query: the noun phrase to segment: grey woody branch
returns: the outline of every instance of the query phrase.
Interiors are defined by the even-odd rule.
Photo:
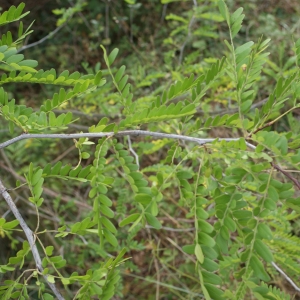
[[[34,234],[30,228],[28,226],[19,211],[12,199],[10,195],[0,179],[0,193],[3,197],[7,203],[15,217],[19,222],[19,223],[23,230],[29,243],[34,260],[37,268],[40,273],[43,273],[44,270],[42,266],[42,261],[36,245],[35,242]],[[56,288],[54,284],[49,282],[47,279],[48,275],[43,275],[44,278],[46,282],[52,291],[59,300],[64,300],[63,296],[60,293]]]
[[[126,130],[115,133],[113,132],[101,133],[86,133],[64,134],[34,134],[24,133],[14,138],[0,144],[0,149],[4,148],[21,140],[35,138],[37,139],[42,138],[55,139],[53,138],[64,139],[68,139],[91,138],[114,137],[131,136],[150,136],[156,138],[166,138],[186,141],[193,142],[197,143],[201,145],[212,142],[216,140],[215,138],[198,138],[189,136],[163,133],[140,130]],[[218,138],[218,140],[223,141],[237,141],[241,138]],[[255,146],[247,142],[245,143],[249,148],[253,149],[257,148]]]
[[[284,276],[286,280],[290,283],[297,292],[300,292],[300,289],[287,274],[275,263],[273,261],[272,264],[277,271],[282,275]]]
[[[19,50],[18,48],[18,53],[19,53],[29,48],[34,47],[46,41],[46,40],[51,38],[66,25],[67,22],[65,22],[65,23],[61,25],[44,37],[36,42],[26,45],[22,46]]]

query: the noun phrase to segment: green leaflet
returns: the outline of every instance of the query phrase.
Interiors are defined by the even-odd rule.
[[[190,115],[196,112],[194,104],[190,104],[185,107],[183,102],[178,102],[176,105],[173,103],[168,106],[163,105],[159,107],[156,107],[152,109],[146,109],[140,112],[138,112],[133,115],[128,117],[120,122],[120,127],[126,127],[141,124],[163,121],[180,118],[181,117]]]
[[[151,214],[146,212],[145,215],[145,217],[149,225],[153,226],[154,228],[158,230],[161,229],[162,225],[161,224],[157,218]]]
[[[254,243],[254,248],[259,255],[261,257],[267,262],[271,262],[273,261],[273,257],[271,252],[267,246],[259,239],[256,239]]]
[[[195,254],[198,260],[202,265],[204,261],[204,257],[201,246],[198,244],[196,244],[195,249]]]
[[[22,72],[36,73],[37,71],[38,70],[34,69],[37,65],[37,61],[33,60],[24,60],[24,55],[22,54],[17,54],[17,49],[14,47],[7,47],[5,44],[4,46],[0,46],[0,59],[2,63],[0,64],[0,68],[6,71],[7,72],[11,72],[18,71]],[[0,81],[5,82],[5,78],[3,74]],[[11,76],[12,78],[14,73],[13,72]],[[8,77],[7,82],[9,82],[9,78]]]
[[[18,220],[14,220],[9,222],[5,222],[7,221],[3,218],[0,218],[0,228],[4,229],[5,230],[10,230],[16,227],[19,223],[19,221]]]
[[[119,51],[119,49],[114,49],[110,54],[108,57],[108,65],[111,66],[115,60],[116,57]]]
[[[129,224],[134,222],[138,219],[140,215],[139,213],[134,213],[136,214],[133,214],[129,216],[122,220],[119,224],[120,227],[123,227]]]
[[[101,78],[101,71],[96,75],[95,80],[93,75],[81,76],[79,72],[75,72],[71,74],[67,71],[62,72],[58,77],[55,70],[53,69],[47,71],[40,70],[33,74],[27,72],[31,72],[31,70],[26,70],[19,72],[13,71],[8,74],[4,73],[1,77],[1,83],[3,84],[7,82],[27,82],[49,84],[68,85],[73,86],[73,90],[67,92],[64,88],[60,89],[59,93],[55,93],[52,99],[46,100],[45,104],[40,107],[41,112],[32,113],[32,109],[22,105],[16,105],[13,99],[9,101],[8,100],[2,87],[0,91],[0,103],[5,118],[10,121],[10,129],[12,133],[15,126],[21,127],[24,132],[34,132],[48,128],[52,129],[65,128],[68,124],[72,122],[72,113],[62,114],[56,116],[51,110],[59,107],[70,100],[94,89],[98,86],[104,85],[105,80]],[[9,63],[11,65],[18,69],[31,68],[36,66],[36,62],[32,60],[23,60],[22,62],[23,55],[16,54],[16,48],[7,48],[7,46],[0,46],[0,54],[2,50],[4,57]],[[50,112],[49,115],[44,114]]]
[[[22,13],[25,7],[25,5],[22,1],[16,8],[14,5],[9,8],[9,10],[2,12],[0,16],[0,26],[2,26],[15,21],[19,20],[29,14],[29,12],[27,12],[23,14]]]
[[[250,265],[253,270],[255,275],[259,277],[261,279],[265,281],[269,281],[271,279],[265,270],[265,269],[263,265],[259,259],[258,259],[256,255],[252,255],[251,259],[250,260]]]
[[[113,83],[117,90],[121,98],[121,101],[124,107],[125,106],[127,110],[128,108],[132,103],[133,94],[131,92],[130,94],[131,85],[127,82],[129,77],[128,75],[124,75],[125,67],[126,66],[121,66],[114,76],[112,69],[111,71],[111,66],[113,63],[117,55],[119,50],[115,49],[111,52],[109,56],[107,56],[107,53],[105,48],[101,44],[101,47],[104,53],[104,59],[106,64],[108,68],[109,73],[113,81]]]
[[[272,297],[275,299],[285,300],[289,300],[291,299],[289,295],[285,294],[284,292],[277,288],[270,285],[265,284],[262,281],[260,286],[252,286],[252,290],[253,290],[255,296],[259,299],[259,297],[264,297],[262,298],[268,297]]]
[[[229,21],[230,19],[228,9],[224,1],[223,0],[219,0],[218,2],[218,6],[221,14],[222,16],[226,21],[227,23],[231,22]]]
[[[272,233],[270,227],[268,225],[261,223],[258,226],[258,233],[260,237],[260,238],[265,239],[271,239],[272,237]]]

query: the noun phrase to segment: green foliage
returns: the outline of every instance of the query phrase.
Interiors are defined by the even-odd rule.
[[[25,7],[25,5],[24,3],[20,3],[18,7],[12,6],[6,11],[2,12],[0,16],[0,26],[6,25],[7,24],[11,22],[15,22],[15,21],[19,20],[29,14],[29,12],[24,13],[22,14],[23,11]]]
[[[37,70],[37,61],[28,59],[18,52],[17,46],[30,33],[29,29],[23,33],[23,23],[19,25],[18,38],[15,42],[9,32],[2,36],[0,48],[0,66],[2,70],[0,81],[0,117],[9,128],[9,134],[62,133],[66,139],[76,125],[73,115],[80,112],[69,110],[73,105],[90,112],[101,110],[98,123],[94,119],[84,125],[88,131],[75,140],[73,148],[78,150],[77,157],[66,162],[68,153],[58,141],[41,143],[19,141],[7,148],[10,156],[22,161],[19,172],[24,175],[24,184],[16,183],[16,193],[26,185],[26,201],[36,210],[37,220],[32,226],[34,237],[42,258],[42,269],[30,266],[32,249],[27,241],[0,267],[0,273],[10,279],[4,281],[0,291],[1,299],[28,299],[31,291],[37,290],[35,296],[41,299],[52,299],[46,283],[56,284],[67,299],[110,299],[116,295],[123,295],[122,277],[139,270],[130,257],[129,251],[152,251],[158,273],[158,262],[167,270],[175,270],[181,279],[163,287],[174,298],[185,299],[186,295],[211,299],[291,299],[284,291],[271,285],[278,279],[277,265],[296,283],[299,276],[299,236],[293,233],[292,224],[299,221],[299,196],[295,190],[300,184],[295,173],[300,171],[300,136],[293,112],[299,107],[299,74],[300,39],[295,42],[295,54],[288,63],[284,74],[268,72],[277,82],[259,110],[256,106],[263,80],[262,73],[269,56],[265,49],[271,44],[269,39],[237,43],[244,16],[242,7],[230,13],[225,1],[221,0],[210,5],[197,6],[185,15],[170,13],[165,17],[174,29],[163,43],[175,47],[164,55],[166,69],[152,71],[146,76],[144,68],[134,69],[121,63],[122,51],[116,48],[109,52],[106,47],[101,46],[106,69],[97,64],[94,70],[84,65],[89,74],[62,72],[58,75],[55,70]],[[230,36],[224,42],[226,48],[220,59],[210,57],[204,62],[194,64],[201,44],[193,43],[194,50],[175,68],[170,58],[179,48],[181,57],[189,38],[201,36],[214,39],[219,36],[209,24],[226,20]],[[9,87],[13,83],[39,84],[47,88],[47,95],[35,110],[27,103],[14,99]],[[170,229],[164,218],[180,227],[180,218],[193,226],[189,233],[180,238],[174,234],[160,245],[158,235]],[[0,26],[24,18],[24,3],[13,7],[0,15]],[[19,221],[0,218],[0,237],[7,237],[13,243]],[[60,17],[59,26],[83,10],[85,3],[78,1],[72,9],[58,9],[53,12]],[[222,102],[227,113],[214,115],[209,111],[214,109],[215,100],[230,99]],[[209,138],[216,128],[230,134],[237,139]],[[146,242],[144,227],[157,234]],[[192,32],[195,20],[202,20],[205,26]],[[169,262],[179,256],[185,262],[175,267]],[[126,1],[131,12],[139,6],[135,1]],[[49,208],[53,209],[56,219],[46,218]],[[51,238],[45,242],[42,236],[51,234]],[[24,149],[28,152],[26,157],[19,157]],[[90,139],[97,134],[99,139],[93,143]],[[78,200],[79,189],[84,196]],[[174,140],[163,134],[173,134]],[[177,281],[184,289],[175,287]],[[170,228],[174,231],[189,228]],[[66,249],[63,256],[59,248]],[[161,1],[164,5],[173,1]],[[129,259],[123,259],[127,251]],[[51,189],[57,192],[54,198]],[[66,201],[65,194],[71,195]]]

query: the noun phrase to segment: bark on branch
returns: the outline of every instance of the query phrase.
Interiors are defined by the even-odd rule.
[[[34,234],[30,228],[28,226],[19,211],[12,199],[10,195],[0,179],[0,193],[3,197],[7,203],[15,217],[17,219],[25,234],[30,246],[36,266],[39,272],[42,273],[44,270],[42,266],[42,261],[36,245],[35,242]],[[64,300],[63,296],[59,292],[54,284],[49,282],[47,279],[48,275],[43,275],[44,278],[46,282],[52,291],[59,300]]]
[[[167,138],[195,142],[201,145],[212,142],[216,140],[216,138],[199,138],[188,136],[175,134],[171,134],[156,132],[140,130],[126,130],[115,133],[113,132],[89,133],[61,134],[34,134],[24,133],[14,138],[0,144],[0,149],[4,148],[12,144],[24,139],[39,138],[43,138],[74,139],[78,139],[83,137],[90,138],[114,137],[129,136],[150,136],[156,138]],[[228,141],[237,141],[241,138],[219,138],[218,140],[223,141],[221,140]],[[254,150],[256,147],[248,142],[245,144],[250,148]]]

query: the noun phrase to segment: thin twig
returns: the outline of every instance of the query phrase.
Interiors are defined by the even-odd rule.
[[[196,264],[196,261],[193,256],[190,255],[183,251],[183,250],[176,242],[171,239],[172,238],[167,237],[166,240],[167,240],[175,247],[185,256],[189,258],[192,262]]]
[[[187,232],[194,231],[195,229],[194,227],[190,228],[174,228],[162,226],[161,229],[163,230],[175,232]],[[147,225],[146,224],[146,228],[152,229],[156,229],[153,226]]]
[[[293,181],[295,185],[296,185],[299,190],[300,190],[300,182],[295,178],[287,172],[280,167],[274,163],[273,162],[271,163],[274,168],[283,174],[292,181]]]
[[[260,131],[272,125],[285,115],[289,113],[295,109],[300,108],[297,106],[295,106],[293,107],[275,119],[265,124],[258,128],[249,135],[249,137],[253,134],[255,134]]]
[[[188,26],[188,32],[187,36],[185,40],[180,48],[179,61],[179,65],[181,65],[183,58],[183,53],[187,43],[188,43],[189,40],[191,35],[191,29],[194,23],[195,19],[195,11],[194,11],[191,19]],[[197,1],[195,0],[193,0],[194,8],[194,9],[197,8]]]
[[[122,272],[123,275],[139,279],[146,282],[155,283],[153,284],[158,284],[161,286],[174,290],[186,293],[189,295],[191,295],[197,297],[201,297],[198,299],[202,299],[203,297],[203,295],[198,293],[193,292],[192,290],[188,290],[171,285],[161,282],[156,281],[158,280],[154,280],[149,278],[136,275],[126,272]]]
[[[93,29],[88,22],[88,21],[85,16],[84,16],[80,10],[78,11],[77,12],[77,13],[81,18],[83,22],[84,22],[86,26],[90,31],[91,33],[93,30]],[[73,1],[69,0],[68,2],[74,7],[75,5]]]
[[[164,4],[163,7],[161,18],[160,22],[163,23],[166,15],[167,9],[168,4]]]
[[[29,48],[34,47],[42,43],[48,39],[51,38],[67,24],[67,21],[61,25],[44,37],[36,42],[23,46],[17,51],[19,53]]]
[[[73,128],[75,129],[84,131],[89,130],[89,126],[82,125],[76,124],[72,124],[72,123],[68,125],[69,128]]]
[[[254,134],[255,134],[260,131],[270,126],[274,123],[274,119],[273,121],[271,121],[256,129],[253,133]],[[248,136],[250,137],[253,135],[251,134]]]
[[[0,178],[0,194],[3,196],[15,217],[19,222],[19,223],[23,230],[29,243],[34,260],[37,268],[40,273],[43,273],[44,270],[42,266],[42,261],[36,245],[35,242],[34,234],[28,226],[23,218],[20,213],[12,199],[7,191]],[[54,284],[48,281],[48,275],[43,275],[44,278],[46,282],[52,291],[59,300],[64,300],[63,296],[60,293],[56,288]]]
[[[105,9],[105,30],[104,28],[105,34],[105,39],[108,40],[109,38],[109,20],[110,6],[109,4],[110,0],[109,0],[106,2]]]
[[[127,136],[129,149],[131,153],[135,156],[137,167],[138,165],[138,169],[140,167],[139,162],[139,158],[137,154],[132,147],[130,136]]]
[[[131,5],[129,5],[129,10],[130,8],[129,13],[130,29],[130,42],[133,43],[133,6]]]
[[[3,158],[3,159],[8,167],[11,169],[13,169],[13,168],[10,161],[5,153],[6,152],[2,149],[0,149],[0,153]]]
[[[0,149],[4,148],[21,140],[35,138],[47,138],[54,139],[52,138],[65,139],[78,139],[83,137],[90,138],[114,137],[131,136],[150,136],[156,138],[167,138],[188,141],[197,143],[201,145],[212,142],[218,139],[214,138],[199,138],[188,136],[173,134],[171,134],[156,132],[140,130],[126,130],[115,133],[113,132],[101,133],[86,133],[64,134],[34,134],[24,133],[14,138],[0,144]],[[235,141],[239,141],[241,138],[218,138],[219,141],[228,141],[226,142]],[[247,146],[252,149],[256,149],[256,147],[248,142],[245,142]]]
[[[155,299],[158,300],[160,299],[159,294],[160,296],[160,285],[159,283],[161,282],[160,271],[158,260],[158,257],[160,245],[160,240],[154,233],[154,240],[153,238],[150,230],[148,229],[147,231],[148,235],[148,239],[153,246],[152,248],[152,252],[154,265],[156,272],[157,283],[156,286],[156,295]],[[156,241],[157,239],[157,243],[156,245]]]
[[[102,118],[107,116],[106,114],[96,113],[89,113],[74,109],[54,109],[53,112],[58,113],[66,113],[70,112],[74,115],[90,119],[97,118],[97,119]],[[215,110],[208,112],[206,112],[202,110],[198,110],[195,114],[195,116],[202,116],[206,114],[209,115],[219,115],[221,116],[225,114],[232,114],[238,112],[238,108],[227,109],[229,108],[227,106],[226,108],[219,110]],[[258,102],[253,104],[250,108],[250,110],[261,107],[268,99],[268,97]],[[185,93],[181,95],[174,98],[173,101],[181,100],[186,98],[189,97],[189,93]],[[113,116],[113,118],[118,118],[117,114]],[[33,111],[39,111],[38,107]],[[10,130],[6,129],[5,130],[1,130],[7,132]],[[229,98],[224,98],[224,100],[229,100]]]
[[[6,217],[11,211],[9,208],[2,216],[3,217],[0,217],[5,219]],[[17,197],[14,203],[15,203],[15,204],[19,201],[20,197]]]
[[[237,108],[230,109],[226,108],[225,109],[213,111],[209,112],[208,115],[219,115],[221,116],[227,114],[232,114],[237,112],[240,110]],[[258,108],[264,105],[264,104],[269,98],[267,97],[258,102],[253,104],[250,108],[249,110],[254,110],[252,109]],[[197,113],[194,115],[204,115],[204,111],[202,110],[197,110]],[[229,100],[228,98],[225,100]]]
[[[286,273],[285,275],[285,273],[276,263],[272,262],[272,264],[280,274],[282,274],[285,278],[293,287],[297,292],[300,292],[300,289]]]
[[[61,114],[70,112],[74,115],[80,116],[91,119],[95,118],[99,119],[107,116],[106,114],[94,113],[87,113],[79,110],[73,109],[54,109],[53,112]],[[33,110],[35,111],[39,111],[41,109],[37,108]]]
[[[64,157],[70,152],[76,149],[75,145],[74,145],[70,147],[65,151],[57,157],[51,162],[53,165],[57,162],[59,161]]]

